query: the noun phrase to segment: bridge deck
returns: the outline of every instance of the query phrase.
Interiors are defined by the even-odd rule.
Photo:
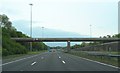
[[[70,41],[74,42],[83,41],[111,41],[109,42],[114,41],[120,41],[120,38],[10,38],[13,40],[21,42],[63,42]]]

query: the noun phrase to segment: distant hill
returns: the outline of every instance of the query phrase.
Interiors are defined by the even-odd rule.
[[[44,28],[43,31],[41,27],[33,27],[33,33],[32,31],[33,36],[31,37],[38,38],[86,38],[91,36],[86,35],[82,35],[77,33],[64,31],[56,29]],[[49,46],[53,46],[51,47],[55,46],[59,46],[57,45],[62,46],[66,46],[66,43],[64,42],[59,43],[57,42],[47,42],[45,43]],[[29,33],[28,33],[30,29],[29,29],[25,27],[21,28],[22,27],[18,27],[19,30],[29,35]],[[70,45],[78,44],[81,42],[75,42]]]

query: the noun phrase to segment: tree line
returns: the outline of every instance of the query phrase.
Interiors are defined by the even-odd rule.
[[[24,35],[21,31],[17,31],[17,29],[16,28],[12,26],[12,22],[8,20],[10,19],[6,16],[8,15],[2,14],[4,15],[0,15],[0,28],[2,32],[1,35],[2,33],[2,55],[4,56],[18,54],[27,54],[30,50],[30,44],[27,42],[17,42],[10,39],[13,38],[15,37],[16,38],[31,38],[25,34]],[[33,50],[31,51],[35,51],[46,50],[48,46],[42,42],[34,42],[33,44],[32,42]]]
[[[93,42],[89,42],[85,43],[87,42],[83,42],[80,44],[76,44],[72,46],[71,45],[71,49],[74,49],[83,47],[96,45],[104,43],[108,43],[110,41],[98,41],[100,42],[95,41]],[[115,34],[111,36],[112,35],[107,35],[102,37],[101,35],[99,38],[120,38],[120,32],[119,34]]]

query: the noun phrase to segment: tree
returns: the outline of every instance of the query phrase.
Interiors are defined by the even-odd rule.
[[[108,38],[105,36],[103,36],[103,38]]]
[[[111,38],[111,36],[109,35],[107,35],[107,38]]]
[[[11,39],[11,38],[15,37],[16,39],[16,37],[21,38],[31,38],[29,37],[21,32],[22,31],[17,31],[15,27],[12,26],[12,22],[10,22],[8,17],[7,16],[3,14],[4,15],[0,15],[0,30],[3,32],[0,32],[2,35],[2,42],[1,41],[0,43],[2,43],[2,54],[4,56],[18,54],[26,54],[29,50],[29,43],[23,42],[17,42]],[[43,50],[47,49],[47,45],[43,44],[45,43],[39,42],[41,43],[33,43],[33,47],[35,50],[36,51]],[[1,35],[0,38],[1,40]]]
[[[84,41],[81,45],[81,47],[85,47],[86,45],[86,43]]]
[[[10,29],[12,26],[12,22],[10,22],[8,17],[4,14],[2,15],[0,15],[0,27],[4,27],[8,29]]]

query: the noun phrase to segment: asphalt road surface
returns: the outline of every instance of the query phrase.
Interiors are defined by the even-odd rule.
[[[6,63],[5,62],[2,66],[2,70],[5,71],[116,71],[119,69],[109,66],[105,65],[90,61],[83,59],[79,57],[64,53],[60,52],[46,52],[41,54],[40,54],[29,57],[24,58],[14,61]]]

